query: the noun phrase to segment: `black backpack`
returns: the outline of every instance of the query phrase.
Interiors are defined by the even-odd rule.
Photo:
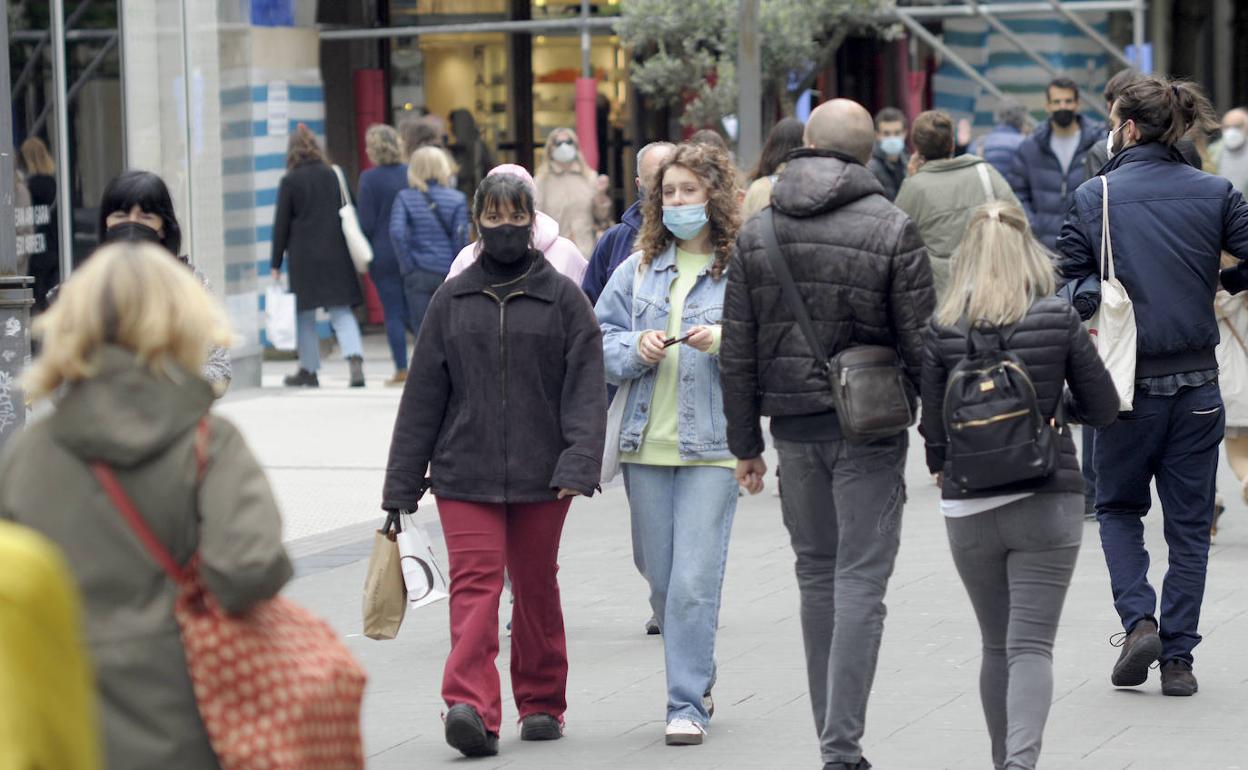
[[[1051,476],[1057,469],[1060,456],[1060,419],[1049,421],[1041,414],[1034,385],[1025,364],[1006,347],[1015,327],[1000,329],[982,324],[970,325],[964,322],[957,327],[966,333],[968,355],[951,370],[944,400],[943,416],[947,439],[946,474],[963,491],[984,490]]]

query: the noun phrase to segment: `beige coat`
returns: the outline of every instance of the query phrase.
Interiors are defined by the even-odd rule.
[[[597,224],[609,219],[610,202],[601,200],[596,191],[594,179],[572,168],[561,172],[548,168],[538,175],[536,181],[537,191],[536,208],[554,218],[559,224],[559,235],[570,239],[584,256],[591,254],[596,242]]]
[[[140,544],[95,480],[86,461],[99,459],[111,466],[156,535],[183,564],[198,550],[204,582],[228,611],[240,612],[277,593],[293,573],[281,541],[280,517],[268,481],[238,430],[223,418],[209,416],[212,436],[209,465],[196,494],[195,427],[214,401],[210,386],[200,378],[181,372],[178,385],[139,366],[131,354],[119,348],[104,348],[99,374],[67,389],[51,415],[34,423],[11,441],[0,458],[0,519],[13,520],[43,533],[64,551],[84,600],[88,643],[95,668],[108,767],[129,770],[209,770],[218,766],[199,717],[172,608],[176,588]]]
[[[1219,365],[1219,382],[1222,393],[1228,428],[1243,429],[1248,428],[1248,299],[1243,295],[1232,296],[1224,291],[1218,291],[1215,297],[1215,313],[1219,323],[1220,342],[1217,348],[1217,358]]]

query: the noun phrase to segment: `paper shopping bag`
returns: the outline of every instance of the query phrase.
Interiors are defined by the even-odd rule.
[[[380,640],[393,639],[397,634],[405,613],[407,604],[405,587],[396,535],[386,529],[376,531],[363,594],[363,617],[364,633],[368,638]]]
[[[398,550],[401,558],[402,576],[407,589],[407,599],[412,608],[417,608],[445,598],[449,595],[448,582],[437,561],[430,541],[420,527],[416,525],[411,515],[402,515],[403,527],[397,538]]]
[[[265,331],[268,342],[277,350],[292,351],[296,349],[296,298],[294,294],[286,291],[281,286],[271,285],[265,291]]]

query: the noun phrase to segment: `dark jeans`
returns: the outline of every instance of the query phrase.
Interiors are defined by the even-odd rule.
[[[1162,587],[1159,628],[1163,645],[1162,662],[1177,658],[1191,663],[1193,648],[1202,640],[1197,630],[1204,590],[1214,504],[1218,449],[1224,434],[1225,415],[1218,383],[1212,383],[1167,397],[1136,396],[1133,411],[1121,414],[1116,422],[1096,433],[1097,511],[1103,548],[1110,575],[1114,603],[1126,631],[1143,619],[1157,619],[1157,595],[1147,578],[1150,557],[1145,547],[1143,520],[1151,505],[1150,482],[1155,478],[1163,513],[1164,533],[1169,549],[1169,568]]]
[[[1084,480],[1084,495],[1088,510],[1094,508],[1096,499],[1096,483],[1097,477],[1095,465],[1095,428],[1085,427],[1081,430],[1082,438],[1082,446],[1081,467]]]
[[[370,275],[376,288],[383,307],[385,330],[396,370],[403,370],[408,368],[407,332],[410,326],[410,315],[408,310],[403,278],[396,268],[392,270],[371,270]]]
[[[901,515],[905,499],[904,466],[909,435],[859,443],[840,441],[805,443],[776,440],[783,489],[782,512],[795,554],[810,697],[824,765],[855,767],[862,758],[861,740],[864,730],[867,705],[876,669],[886,610],[883,600],[899,548]]]
[[[415,268],[403,276],[403,290],[408,308],[410,329],[418,338],[421,325],[433,295],[445,280],[445,274]]]

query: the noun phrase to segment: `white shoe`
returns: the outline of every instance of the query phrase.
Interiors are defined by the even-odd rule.
[[[707,729],[702,725],[686,718],[677,718],[668,722],[665,732],[666,746],[700,745],[703,741],[703,737],[707,734]]]

